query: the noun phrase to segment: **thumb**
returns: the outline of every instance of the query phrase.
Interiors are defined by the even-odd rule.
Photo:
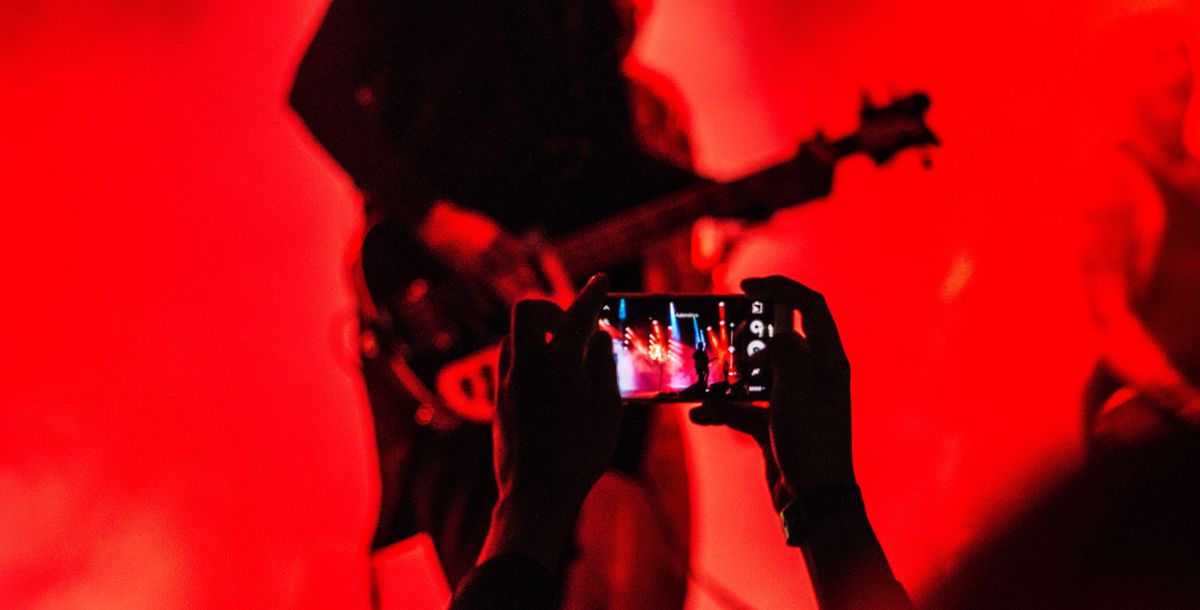
[[[583,356],[585,372],[588,378],[590,390],[596,393],[597,397],[607,403],[620,403],[620,397],[617,381],[616,365],[613,353],[612,338],[606,333],[602,331],[595,331],[589,338],[586,344]]]
[[[689,417],[692,422],[701,425],[722,425],[742,433],[750,435],[761,444],[767,444],[769,437],[769,422],[767,409],[732,402],[717,398],[710,398],[701,405],[690,410]]]

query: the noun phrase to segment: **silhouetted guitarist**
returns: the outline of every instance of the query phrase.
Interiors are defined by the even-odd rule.
[[[421,530],[431,533],[452,584],[472,565],[485,534],[494,497],[489,426],[471,423],[412,425],[418,401],[401,389],[388,365],[392,355],[374,331],[386,328],[388,313],[376,305],[393,299],[420,298],[421,285],[397,285],[388,265],[423,252],[478,288],[468,300],[451,305],[502,317],[514,301],[529,293],[564,292],[566,281],[536,246],[514,236],[536,229],[548,238],[591,224],[626,207],[699,181],[676,163],[690,159],[681,122],[663,100],[664,81],[626,60],[634,28],[647,9],[648,2],[597,0],[486,2],[456,0],[422,3],[381,0],[333,0],[299,68],[290,100],[320,143],[350,175],[364,195],[369,228],[362,261],[371,297],[363,296],[364,372],[374,416],[383,480],[382,506],[374,543],[378,547]],[[600,529],[603,540],[636,539],[641,547],[634,557],[617,558],[645,599],[621,598],[613,583],[599,583],[615,596],[612,606],[669,607],[682,605],[687,563],[687,488],[681,447],[657,450],[643,440],[657,433],[648,412],[632,409],[617,466],[630,475],[613,486],[646,480],[643,448],[656,455],[659,488],[668,488],[658,520],[627,519],[642,530]],[[815,195],[827,193],[832,180],[831,164],[814,153],[806,181]],[[612,269],[615,290],[639,289],[637,268]]]

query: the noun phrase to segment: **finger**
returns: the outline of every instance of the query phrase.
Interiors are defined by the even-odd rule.
[[[735,403],[720,399],[708,399],[700,406],[689,410],[689,417],[692,422],[701,425],[722,425],[752,436],[759,442],[766,442],[768,430],[768,412],[764,408]]]
[[[766,354],[765,359],[761,361],[773,366],[777,364],[789,365],[808,358],[808,354],[812,351],[812,341],[791,330],[786,330],[778,333],[768,341],[767,347],[754,355]]]
[[[753,353],[746,356],[746,362],[753,367],[765,367],[770,366],[771,359],[770,352],[770,340],[766,345],[766,346]]]
[[[774,335],[768,339],[765,345],[753,353],[746,356],[746,362],[750,365],[756,367],[771,367],[776,358],[775,354],[778,350],[772,347],[776,343],[775,338],[785,335],[792,335],[802,341],[806,339],[796,331],[787,329],[782,330],[776,330]]]
[[[584,366],[588,376],[590,388],[603,403],[620,403],[620,396],[617,381],[616,367],[613,352],[613,340],[607,333],[600,331],[595,331],[589,339],[584,354]]]
[[[512,356],[514,364],[538,357],[546,352],[546,336],[561,324],[564,313],[558,306],[548,301],[540,300],[524,300],[517,303],[513,310],[511,330]]]
[[[771,276],[763,278],[746,278],[741,284],[743,290],[748,294],[760,294],[772,298],[776,303],[776,316],[787,313],[785,308],[791,308],[799,311],[802,317],[802,328],[795,329],[811,341],[819,352],[831,358],[845,359],[844,352],[836,325],[823,295],[791,279],[781,276]],[[786,320],[776,320],[786,328]]]
[[[609,282],[605,274],[596,274],[588,282],[565,313],[551,343],[551,350],[561,355],[577,358],[581,356],[586,342],[597,327],[597,319],[607,293]]]
[[[824,369],[815,345],[793,333],[784,333],[774,339],[772,369],[774,386],[769,409],[771,444],[785,477],[794,477],[789,484],[803,486],[838,480],[853,480],[849,368],[838,371]]]
[[[831,332],[836,336],[836,328],[823,295],[798,282],[782,276],[771,276],[762,278],[746,278],[741,283],[742,290],[748,294],[758,294],[770,297],[778,304],[801,311],[804,318],[805,334],[814,333]]]
[[[773,384],[769,410],[769,421],[777,428],[789,432],[789,438],[803,425],[803,409],[817,406],[819,402],[813,400],[811,394],[819,384],[812,362],[810,348],[801,337],[792,331],[776,335],[771,341],[770,369]]]

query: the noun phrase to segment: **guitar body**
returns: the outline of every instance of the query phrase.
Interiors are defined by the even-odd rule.
[[[435,410],[440,414],[480,423],[490,421],[498,362],[498,345],[508,328],[508,307],[496,299],[487,287],[464,281],[423,248],[407,229],[398,223],[383,222],[370,227],[364,239],[361,258],[363,274],[370,299],[378,313],[374,324],[382,357],[388,358],[393,375],[421,407]]]

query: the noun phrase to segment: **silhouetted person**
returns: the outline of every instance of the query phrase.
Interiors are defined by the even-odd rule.
[[[1117,103],[1121,129],[1114,151],[1092,172],[1097,181],[1089,187],[1085,228],[1085,284],[1090,308],[1100,333],[1102,356],[1085,390],[1085,420],[1089,439],[1104,444],[1135,442],[1200,420],[1200,247],[1200,164],[1184,143],[1184,126],[1194,80],[1191,58],[1179,22],[1163,12],[1130,17],[1109,32],[1104,55],[1111,99]],[[1124,402],[1126,408],[1111,408]]]
[[[701,347],[696,347],[692,356],[694,363],[697,379],[696,386],[702,390],[708,388],[709,364],[713,361],[708,356],[706,350]]]

